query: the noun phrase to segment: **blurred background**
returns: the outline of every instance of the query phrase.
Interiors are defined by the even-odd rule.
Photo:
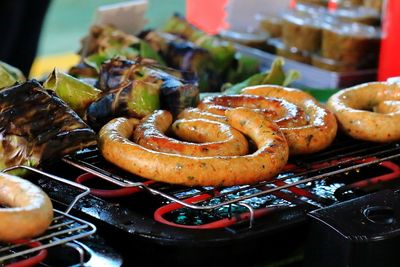
[[[40,76],[50,70],[55,65],[61,68],[72,65],[77,59],[75,53],[79,50],[81,38],[87,34],[90,26],[93,23],[96,9],[103,5],[113,4],[123,2],[120,0],[52,0],[51,4],[47,13],[44,23],[39,45],[39,48],[36,60],[31,71],[31,76],[36,77]],[[148,0],[148,6],[146,14],[146,18],[148,22],[147,27],[158,27],[170,17],[173,13],[178,12],[184,15],[185,9],[185,0]]]

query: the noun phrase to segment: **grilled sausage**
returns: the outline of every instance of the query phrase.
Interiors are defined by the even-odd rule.
[[[290,127],[303,125],[306,123],[304,111],[299,108],[295,105],[284,100],[284,99],[268,98],[262,96],[250,95],[219,95],[215,96],[210,96],[205,98],[196,106],[201,110],[220,115],[224,115],[225,111],[237,107],[244,107],[254,109],[264,114],[268,118],[276,123],[281,127]]]
[[[346,133],[354,138],[368,141],[379,142],[388,142],[400,140],[400,84],[387,82],[373,82],[363,84],[346,89],[340,91],[330,97],[327,103],[327,107],[336,115],[341,129]]]
[[[320,151],[329,146],[333,141],[336,135],[337,129],[337,123],[335,117],[331,112],[320,105],[317,100],[307,93],[298,89],[289,88],[271,85],[259,85],[261,86],[247,87],[242,90],[242,94],[247,94],[284,99],[294,104],[304,110],[307,118],[307,124],[303,126],[285,127],[281,128],[288,142],[291,155],[308,154]]]
[[[227,123],[227,118],[223,115],[219,115],[205,111],[203,111],[198,108],[187,108],[182,111],[182,112],[178,114],[177,118],[180,119],[200,119],[198,118],[204,119],[221,122],[222,123]]]
[[[39,188],[30,182],[21,178],[3,173],[0,173],[0,204],[7,207],[3,208],[0,208],[0,241],[12,241],[20,239],[30,238],[38,235],[46,230],[52,221],[53,215],[52,203],[46,194]]]
[[[165,133],[172,123],[172,116],[169,111],[159,110],[144,118],[134,131],[133,139],[136,143],[145,147],[156,151],[177,154],[192,156],[243,155],[248,154],[248,144],[246,138],[238,131],[226,124],[214,121],[202,119],[193,119],[189,120],[183,119],[175,121],[172,126],[173,133],[180,138],[189,142],[182,141],[166,136]]]
[[[271,122],[261,114],[245,108],[239,108],[226,111],[228,123],[254,140],[257,145],[258,150],[252,154],[240,156],[195,157],[159,152],[145,148],[133,142],[128,139],[132,134],[139,121],[131,119],[119,118],[112,120],[103,127],[99,134],[99,148],[105,159],[130,172],[146,178],[169,183],[191,186],[228,186],[240,184],[250,184],[273,178],[286,164],[288,157],[288,147],[285,138],[275,123]]]

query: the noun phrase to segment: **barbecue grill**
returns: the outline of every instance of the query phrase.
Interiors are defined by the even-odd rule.
[[[322,266],[328,261],[334,266],[378,266],[372,263],[380,262],[385,266],[396,266],[393,252],[387,249],[388,243],[393,248],[397,247],[398,222],[400,214],[393,196],[400,184],[400,143],[376,144],[358,141],[341,136],[326,150],[313,155],[291,158],[284,170],[273,180],[256,184],[220,188],[206,187],[184,187],[146,180],[123,171],[105,161],[95,147],[66,156],[59,162],[45,167],[45,171],[61,175],[91,188],[91,195],[81,199],[75,204],[72,213],[97,225],[99,235],[121,253],[127,266],[140,262],[146,262],[149,266],[158,264],[169,265],[235,265],[250,266],[273,263],[277,266],[297,266],[305,262],[307,266]],[[62,206],[68,205],[77,193],[76,189],[43,176],[38,182],[55,202]],[[347,216],[354,219],[348,223],[341,221]],[[371,265],[359,265],[361,258]],[[340,254],[332,248],[341,248]],[[124,240],[130,246],[123,246]],[[351,216],[344,212],[353,212]],[[373,247],[374,253],[369,253]]]

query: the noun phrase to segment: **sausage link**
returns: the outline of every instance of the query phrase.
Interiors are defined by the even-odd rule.
[[[2,173],[0,173],[0,204],[4,205],[7,208],[0,208],[0,241],[11,241],[34,237],[42,233],[47,229],[51,222],[53,217],[53,213],[52,204],[49,198],[40,188],[28,181],[18,177]]]
[[[227,124],[203,119],[193,119],[189,120],[183,119],[175,121],[172,126],[172,132],[178,137],[186,141],[182,141],[166,136],[165,133],[170,126],[172,121],[172,116],[169,111],[159,110],[144,118],[134,131],[133,140],[137,143],[145,147],[156,151],[193,156],[241,155],[248,154],[248,144],[246,138],[238,131]]]
[[[339,122],[340,128],[349,135],[357,139],[375,142],[388,142],[400,140],[400,105],[398,105],[400,100],[400,83],[378,82],[372,82],[363,84],[342,90],[333,95],[328,99],[327,106],[336,116]]]
[[[276,123],[281,127],[289,127],[305,125],[306,121],[304,111],[299,108],[295,105],[283,99],[271,98],[267,98],[262,96],[250,95],[220,95],[216,96],[210,96],[205,98],[196,106],[201,110],[223,116],[225,111],[237,107],[244,107],[256,110],[264,114],[268,118]]]
[[[288,88],[280,86],[268,85],[262,85],[258,86],[248,87],[242,90],[243,94],[257,95],[267,97],[272,97],[280,99],[284,99],[294,104],[302,109],[306,113],[307,124],[303,126],[281,127],[281,129],[285,136],[288,142],[291,155],[306,154],[314,153],[322,150],[329,146],[333,141],[336,135],[337,129],[337,123],[335,117],[332,112],[322,107],[317,100],[307,93],[298,89]]]
[[[191,186],[228,186],[240,184],[250,184],[271,179],[285,166],[288,158],[288,145],[278,126],[267,119],[263,115],[251,110],[242,108],[225,111],[229,124],[255,141],[258,148],[252,155],[237,156],[196,157],[153,151],[128,140],[139,121],[120,117],[111,121],[102,128],[99,134],[99,148],[105,158],[125,170],[146,178],[169,183]]]

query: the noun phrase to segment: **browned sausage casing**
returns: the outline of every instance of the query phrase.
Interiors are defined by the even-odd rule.
[[[52,204],[49,198],[40,188],[28,181],[18,177],[6,174],[0,172],[0,204],[4,205],[7,208],[0,208],[0,241],[11,241],[34,237],[45,231],[51,223],[53,216]]]
[[[388,142],[400,140],[400,84],[387,82],[373,82],[356,86],[346,89],[340,91],[330,97],[327,103],[327,107],[335,114],[339,122],[340,128],[349,135],[357,139],[376,142]]]
[[[248,87],[242,90],[242,94],[248,94],[285,99],[286,100],[296,105],[305,111],[307,120],[307,124],[303,126],[283,127],[281,129],[285,136],[288,142],[291,155],[306,154],[314,153],[322,150],[329,146],[333,141],[336,135],[337,129],[337,123],[335,117],[332,112],[322,107],[317,100],[307,93],[298,89],[288,88],[280,86],[268,85],[262,85],[258,86]]]
[[[169,183],[193,186],[228,186],[242,184],[250,184],[273,178],[286,164],[288,157],[288,147],[285,138],[275,123],[269,121],[263,115],[251,110],[243,108],[225,111],[230,125],[251,138],[257,144],[258,150],[252,154],[241,156],[230,156],[196,157],[158,152],[145,148],[129,140],[135,128],[139,122],[132,119],[118,118],[111,121],[102,128],[99,134],[99,147],[105,159],[130,172],[146,178]]]
[[[281,127],[289,127],[305,125],[306,121],[304,111],[293,104],[283,99],[271,98],[267,98],[262,96],[252,95],[241,95],[225,95],[209,96],[203,99],[198,105],[198,109],[219,115],[224,115],[226,110],[238,107],[244,107],[256,110],[264,114],[268,118],[276,123]]]
[[[191,119],[189,120],[183,119],[175,121],[172,125],[172,132],[177,136],[186,141],[182,141],[166,136],[165,133],[172,123],[172,114],[164,110],[159,110],[144,118],[136,128],[134,132],[133,139],[136,143],[145,147],[156,151],[177,154],[193,156],[203,156],[244,155],[248,153],[248,143],[245,137],[238,131],[227,124],[203,119]]]

